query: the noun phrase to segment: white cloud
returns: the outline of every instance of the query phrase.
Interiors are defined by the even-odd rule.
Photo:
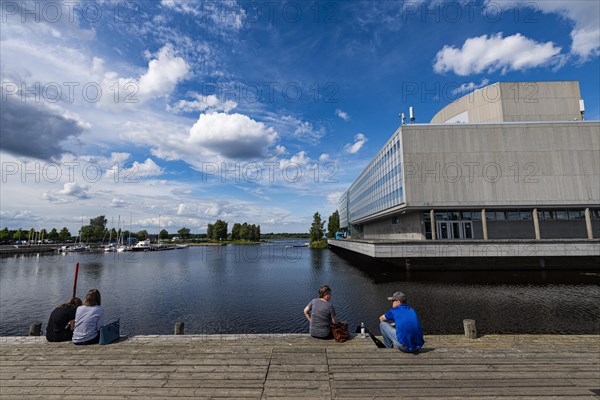
[[[232,30],[238,30],[242,28],[246,15],[245,10],[234,0],[221,0],[217,2],[194,2],[187,0],[161,0],[161,5],[168,8],[181,13],[190,14],[200,19],[207,25],[207,18],[211,21],[210,25],[221,28],[226,28]]]
[[[286,154],[287,150],[285,146],[281,145],[276,145],[274,149],[273,154],[276,156]]]
[[[229,159],[248,159],[266,156],[268,149],[279,136],[273,129],[242,114],[210,113],[212,114],[201,114],[197,122],[193,125],[188,136],[182,145],[191,150],[201,148]]]
[[[358,152],[368,140],[364,134],[360,133],[359,133],[354,136],[354,143],[352,144],[349,143],[344,146],[344,150],[349,153],[354,154]]]
[[[310,157],[308,157],[305,151],[300,151],[289,159],[284,159],[280,160],[280,169],[283,171],[290,167],[304,167],[308,165],[311,161]]]
[[[90,198],[89,189],[90,189],[88,185],[81,185],[76,182],[65,182],[61,190],[50,190],[42,194],[42,199],[46,200],[53,203],[68,203],[78,199],[81,200],[88,199]]]
[[[215,95],[204,96],[198,93],[191,93],[190,96],[195,99],[191,101],[183,100],[178,101],[174,106],[166,108],[170,111],[177,112],[191,112],[198,111],[202,112],[207,111],[213,112],[223,111],[227,113],[237,107],[237,102],[230,100],[222,101]]]
[[[522,14],[528,15],[528,18],[535,18],[533,11],[541,11],[545,13],[554,13],[573,22],[574,27],[570,34],[572,40],[571,53],[583,61],[587,61],[591,57],[600,55],[600,2],[593,0],[546,0],[533,3],[528,0],[486,0],[485,8],[494,8],[496,13],[498,6],[505,10],[515,8],[527,10],[527,12]]]
[[[480,84],[473,83],[475,82],[463,83],[461,86],[457,88],[452,90],[452,94],[455,95],[461,95],[461,96],[483,87],[488,85],[490,81],[488,80],[490,79],[483,79]]]
[[[172,46],[169,43],[159,50],[157,57],[149,62],[148,69],[146,73],[139,78],[139,89],[141,97],[152,98],[162,97],[171,93],[179,81],[187,75],[189,68],[187,64],[183,58],[174,56]]]
[[[278,115],[274,115],[267,118],[273,125],[277,127],[279,131],[287,132],[287,134],[300,141],[316,144],[326,135],[326,129],[322,126],[318,127],[314,127],[312,122],[305,121],[290,115],[286,115],[282,116]]]
[[[136,161],[132,164],[131,168],[125,170],[124,174],[130,177],[143,178],[141,177],[159,176],[163,174],[163,171],[152,159],[148,158],[142,163]]]
[[[339,109],[336,109],[335,114],[340,118],[345,121],[348,121],[350,118],[349,114]]]
[[[494,36],[483,35],[479,37],[468,38],[460,49],[452,46],[445,46],[437,53],[434,65],[435,73],[445,73],[451,71],[458,75],[463,76],[485,72],[490,73],[499,70],[505,73],[511,70],[522,70],[561,62],[559,55],[561,48],[555,46],[553,42],[539,43],[525,37],[518,33],[504,38],[500,33]]]
[[[344,192],[340,192],[342,191],[338,192],[335,192],[329,193],[326,195],[327,201],[327,203],[335,206],[336,207],[338,206],[339,202],[340,199]]]
[[[330,154],[324,153],[319,156],[319,161],[322,162],[328,161],[330,156],[328,155]]]
[[[111,201],[111,207],[118,208],[123,208],[127,206],[127,202],[121,199],[117,198],[113,198]]]

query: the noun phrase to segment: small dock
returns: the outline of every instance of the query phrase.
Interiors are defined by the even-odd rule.
[[[164,398],[189,399],[296,399],[300,400],[333,399],[453,399],[466,398],[489,399],[600,399],[600,335],[487,335],[471,341],[460,335],[426,336],[426,347],[419,355],[405,354],[393,349],[378,349],[369,338],[355,337],[343,344],[317,340],[303,334],[281,335],[223,335],[137,336],[109,345],[76,346],[69,343],[49,343],[42,337],[0,337],[0,399],[99,399],[122,398],[141,399]]]

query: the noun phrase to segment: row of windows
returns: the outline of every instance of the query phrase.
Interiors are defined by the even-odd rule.
[[[383,186],[391,180],[391,179],[396,178],[396,181],[391,184],[398,187],[400,183],[401,169],[400,165],[397,165],[389,171],[382,177],[362,193],[354,199],[352,199],[352,203],[359,204],[365,197],[373,195],[373,193],[377,193],[377,190]]]
[[[391,207],[402,203],[403,199],[403,188],[401,182],[401,177],[402,173],[401,169],[400,144],[398,136],[376,157],[366,169],[366,173],[353,185],[347,193],[348,199],[349,216],[351,220],[355,219],[384,210]]]
[[[533,220],[533,210],[486,210],[486,221],[506,221]],[[585,214],[584,210],[538,210],[538,220],[581,220],[585,219]],[[481,211],[435,211],[435,219],[439,221],[468,220],[481,221],[482,217]],[[590,215],[592,219],[600,219],[600,209],[590,209]],[[430,212],[424,212],[424,221],[430,222]]]
[[[350,213],[351,220],[354,220],[366,215],[372,214],[386,209],[396,205],[400,204],[403,194],[403,190],[404,189],[400,188],[388,194],[376,200],[375,200],[356,210],[352,210]]]
[[[396,141],[393,145],[374,162],[365,169],[369,171],[352,187],[361,187],[375,172],[380,171],[382,165],[395,155],[395,154],[400,148],[400,142]]]

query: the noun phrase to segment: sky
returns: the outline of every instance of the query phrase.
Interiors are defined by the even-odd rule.
[[[579,80],[588,120],[599,120],[600,1],[573,1],[486,0],[478,1],[196,1],[2,1],[1,6],[0,44],[0,154],[2,169],[0,226],[14,229],[69,228],[73,234],[93,217],[105,215],[111,226],[157,233],[160,228],[173,233],[185,226],[198,234],[217,219],[261,225],[261,232],[308,232],[315,211],[325,219],[338,208],[338,199],[401,124],[399,114],[414,106],[416,123],[428,123],[438,110],[471,91],[498,81]]]

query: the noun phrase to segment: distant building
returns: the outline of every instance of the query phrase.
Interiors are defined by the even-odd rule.
[[[484,87],[453,102],[438,112],[428,124],[401,125],[339,200],[340,225],[349,231],[351,239],[432,241],[441,240],[589,239],[600,238],[600,121],[585,121],[578,81],[555,82],[503,82]]]

